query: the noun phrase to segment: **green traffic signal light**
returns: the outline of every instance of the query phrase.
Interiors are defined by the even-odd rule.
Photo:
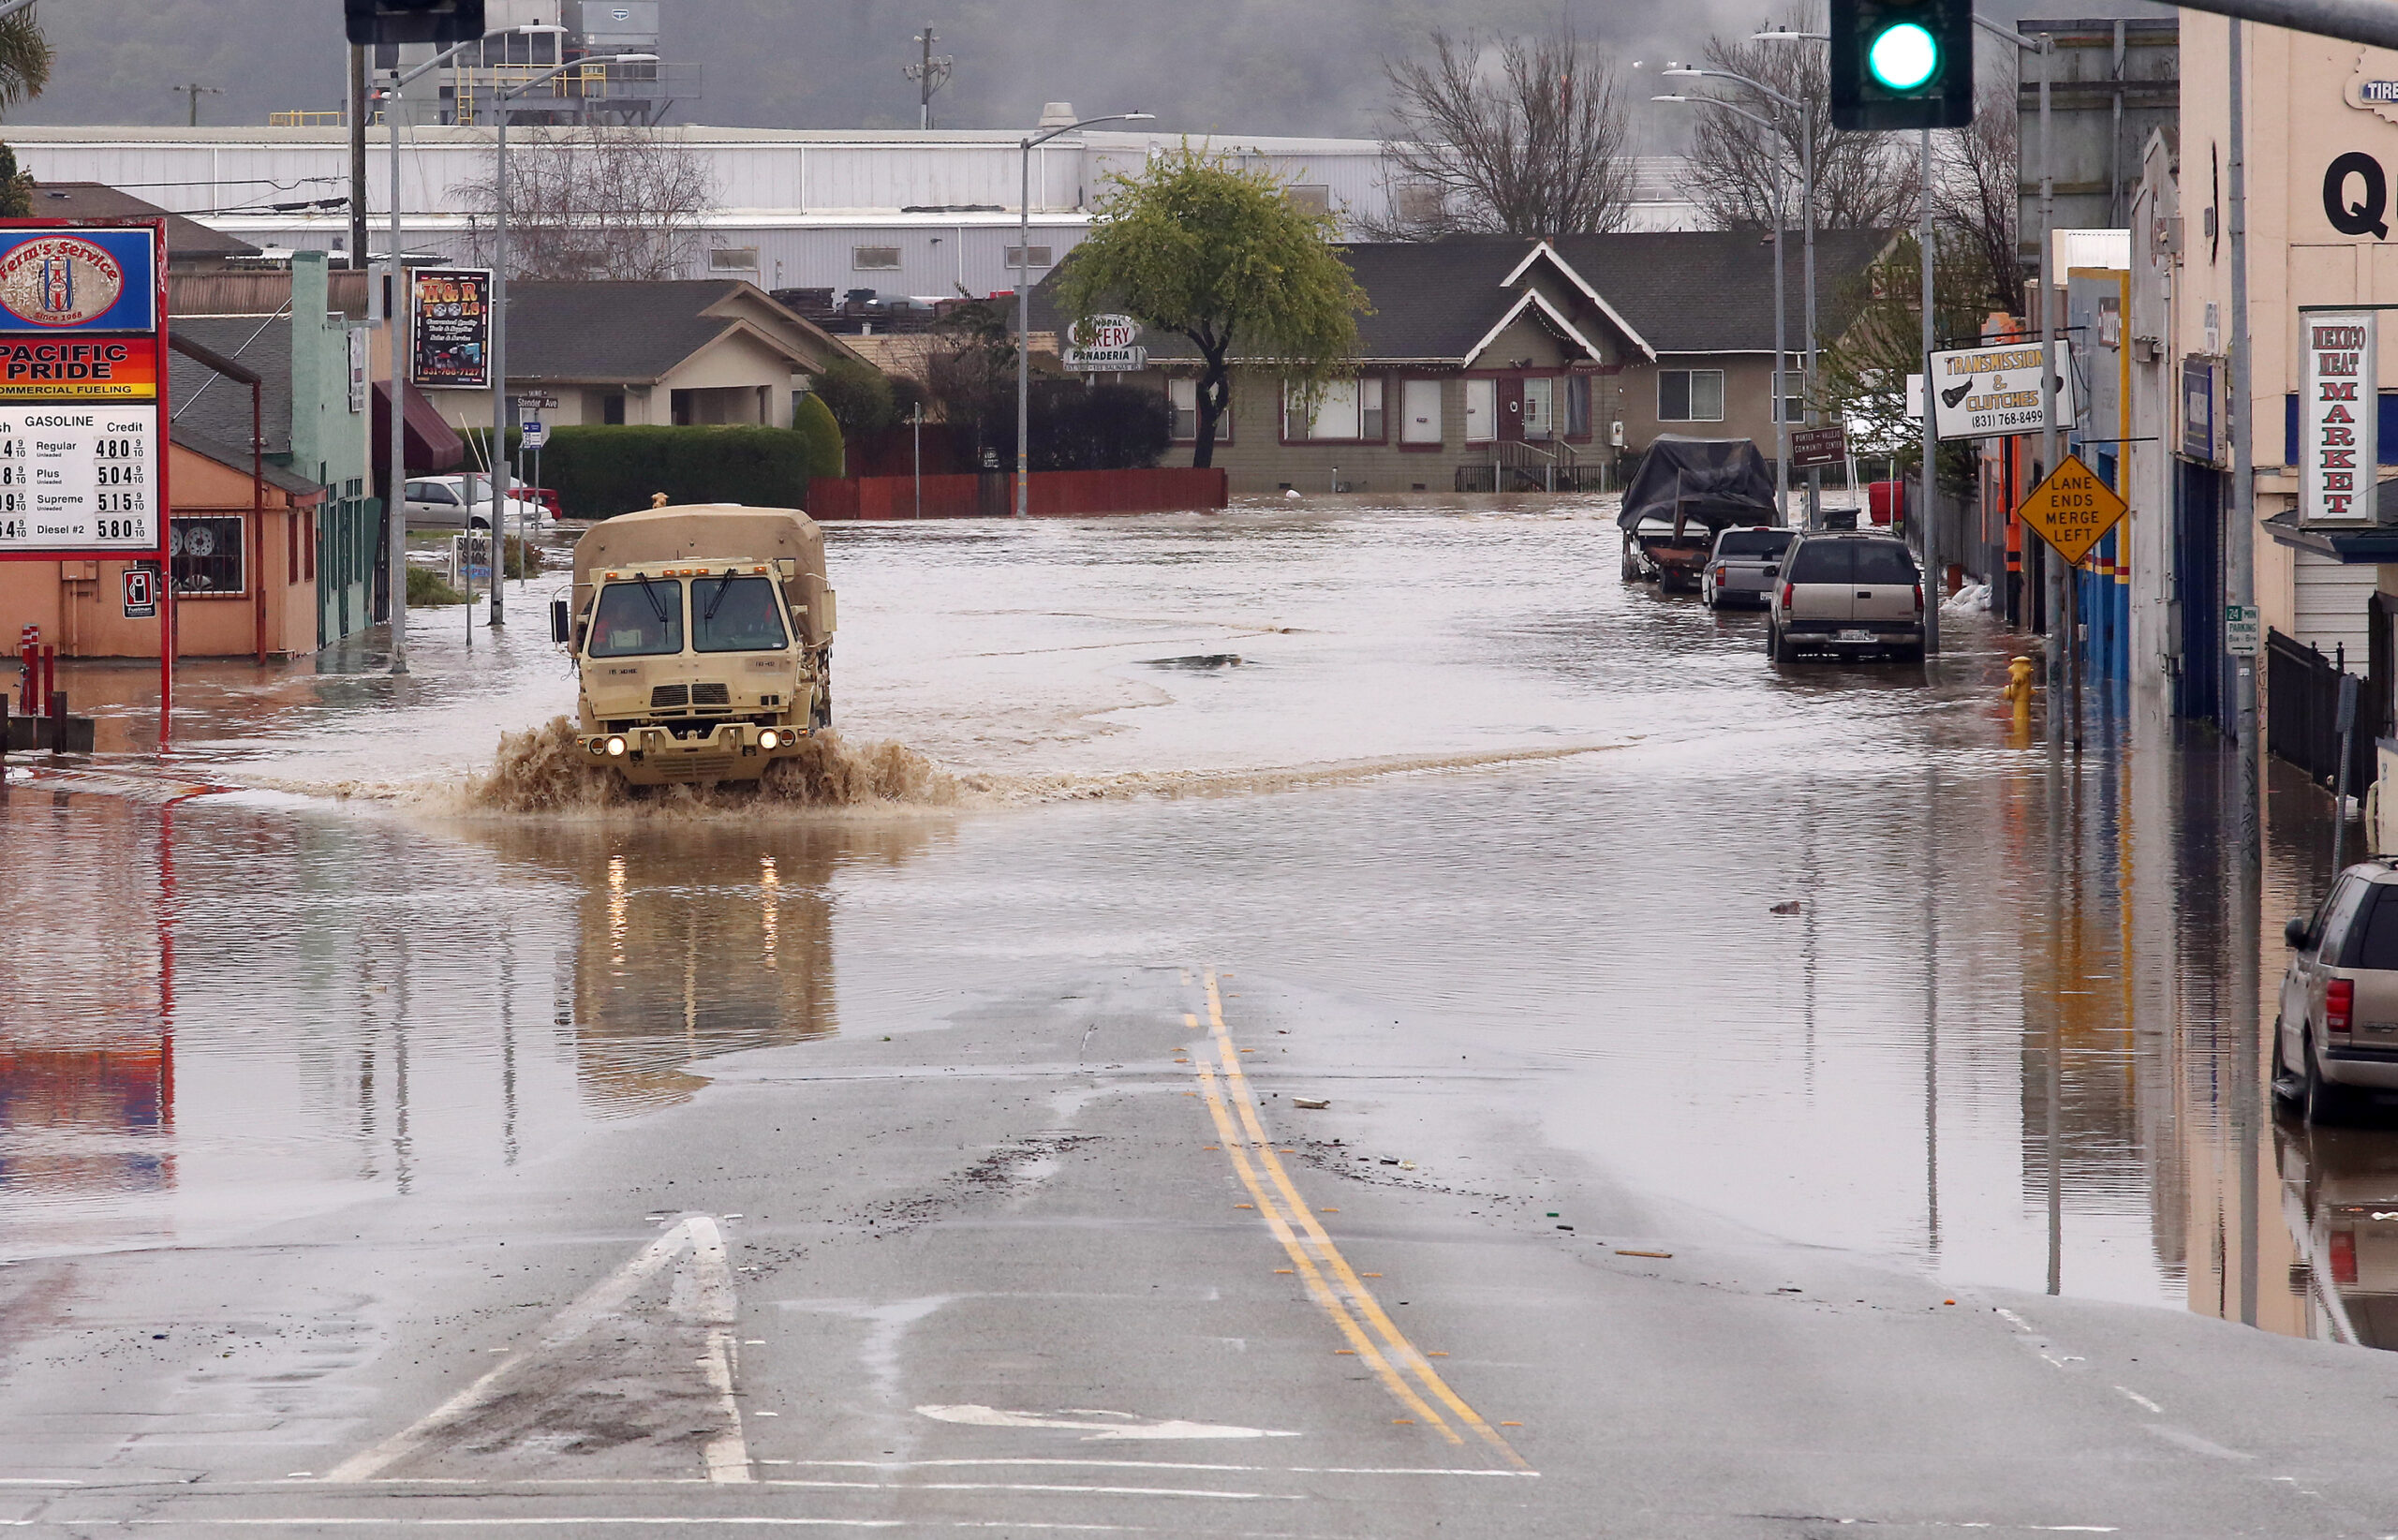
[[[1923,87],[1939,71],[1940,54],[1939,43],[1926,27],[1915,22],[1904,22],[1888,27],[1872,39],[1868,51],[1868,68],[1874,79],[1887,89],[1911,93]]]
[[[1972,121],[1974,75],[1973,0],[1828,0],[1830,106],[1833,126],[1846,132],[1880,132],[1963,126]]]

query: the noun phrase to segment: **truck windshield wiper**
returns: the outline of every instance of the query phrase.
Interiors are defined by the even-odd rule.
[[[636,578],[661,625],[671,625],[672,621],[665,603],[657,592],[646,575],[637,572]]]
[[[720,579],[718,593],[711,600],[704,610],[703,617],[703,622],[712,622],[715,614],[729,592],[731,584],[734,579],[731,570]]]

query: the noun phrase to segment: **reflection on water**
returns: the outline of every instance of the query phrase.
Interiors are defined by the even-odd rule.
[[[166,807],[136,798],[0,789],[0,1255],[192,1240],[384,1192],[450,1190],[561,1148],[598,1119],[686,1100],[703,1081],[693,1060],[821,1037],[837,1029],[832,955],[836,891],[846,869],[902,864],[938,835],[938,823],[859,820],[751,825],[408,827],[392,820],[202,797]]]

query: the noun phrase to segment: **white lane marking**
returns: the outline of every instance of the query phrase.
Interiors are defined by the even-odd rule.
[[[1482,1477],[1537,1478],[1538,1471],[1512,1469],[1282,1467],[1214,1463],[1014,1457],[1010,1458],[958,1458],[907,1461],[851,1460],[762,1460],[759,1463],[814,1468],[857,1468],[880,1470],[900,1470],[957,1467],[1013,1466],[1177,1470],[1227,1473],[1359,1474],[1364,1475],[1434,1475]]]
[[[2251,1454],[2232,1449],[2183,1429],[2154,1424],[2142,1424],[2147,1430],[2165,1441],[2211,1458],[2246,1462],[2257,1458]]]
[[[1089,1430],[1084,1442],[1213,1439],[1250,1439],[1299,1436],[1297,1432],[1223,1425],[1210,1425],[1180,1420],[1145,1421],[1131,1414],[1078,1410],[1065,1416],[999,1409],[980,1404],[920,1405],[913,1410],[933,1420],[984,1427],[1049,1429]],[[1087,1420],[1096,1416],[1129,1420],[1107,1422]]]
[[[2019,1330],[2028,1334],[2033,1332],[2034,1328],[2019,1314],[2004,1308],[1996,1308],[1995,1312],[2014,1325]]]
[[[714,1241],[718,1267],[722,1265],[722,1240],[712,1220],[693,1214],[659,1236],[614,1273],[600,1281],[553,1317],[535,1347],[550,1352],[576,1340],[620,1310],[639,1288],[688,1250],[696,1247],[703,1233]],[[497,1383],[538,1355],[513,1354],[411,1426],[333,1467],[322,1479],[329,1484],[365,1481],[423,1445],[434,1434],[461,1419],[491,1399]],[[715,1297],[710,1280],[702,1279],[693,1283],[692,1305]],[[684,1279],[677,1278],[676,1295],[684,1295]],[[716,1445],[710,1444],[712,1476]],[[737,1414],[733,1438],[738,1439]]]
[[[1304,1494],[1206,1488],[1170,1488],[1121,1486],[1094,1486],[1057,1483],[883,1482],[840,1481],[773,1477],[758,1483],[762,1486],[811,1488],[870,1489],[899,1491],[999,1491],[1062,1494],[1164,1496],[1239,1500],[1308,1501]]]
[[[734,1363],[737,1351],[733,1334],[737,1323],[737,1308],[727,1251],[716,1220],[697,1214],[686,1222],[692,1251],[691,1265],[676,1273],[671,1296],[671,1307],[684,1318],[708,1326],[707,1357],[702,1361],[727,1426],[703,1449],[703,1460],[711,1482],[746,1483],[753,1479],[734,1389]]]
[[[2164,1409],[2157,1403],[2148,1398],[2123,1385],[2115,1385],[2114,1389],[2135,1404],[2154,1414],[2161,1414]]]

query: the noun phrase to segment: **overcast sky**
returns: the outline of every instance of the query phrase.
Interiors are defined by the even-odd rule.
[[[1044,100],[1068,99],[1084,112],[1148,110],[1172,131],[1362,136],[1375,132],[1384,101],[1381,63],[1437,25],[1535,28],[1564,19],[1628,60],[1695,54],[1712,27],[1741,34],[1789,11],[1786,4],[1736,0],[1479,0],[1473,5],[1408,0],[661,0],[665,55],[702,66],[703,96],[676,110],[674,121],[798,127],[914,126],[916,88],[899,73],[927,17],[956,63],[955,79],[936,102],[937,120],[947,126],[1011,127],[1031,124]],[[199,98],[202,124],[263,124],[274,110],[339,105],[343,52],[339,0],[46,0],[38,11],[60,57],[50,93],[11,114],[16,122],[164,124],[185,121],[189,82],[221,91]],[[2065,5],[1984,0],[1978,8],[1995,17],[2170,13],[2135,0]],[[1666,148],[1673,129],[1641,93],[1635,117]]]

